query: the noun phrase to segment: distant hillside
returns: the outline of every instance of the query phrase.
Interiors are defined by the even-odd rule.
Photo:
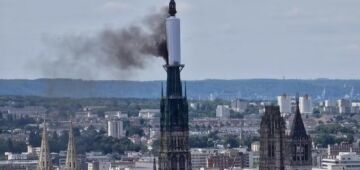
[[[326,79],[310,80],[286,80],[264,79],[250,79],[246,80],[211,80],[187,81],[188,93],[188,98],[202,99],[209,98],[210,95],[221,98],[230,99],[237,97],[247,99],[276,99],[273,97],[286,93],[294,95],[297,91],[301,94],[309,94],[315,99],[327,99],[347,97],[351,97],[355,99],[360,99],[360,80],[330,80]],[[158,98],[160,94],[161,81],[91,81],[68,79],[39,79],[35,80],[0,80],[0,95],[12,95],[56,97],[70,97],[74,98],[97,97],[135,98]]]

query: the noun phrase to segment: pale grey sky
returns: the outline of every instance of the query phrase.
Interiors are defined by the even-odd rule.
[[[323,78],[360,79],[360,0],[309,0],[295,1],[273,0],[177,0],[179,8],[178,13],[182,23],[182,54],[183,62],[186,66],[183,72],[183,79],[232,79],[255,78],[300,78],[304,79],[317,78]],[[41,71],[41,60],[52,55],[43,41],[48,37],[59,38],[68,35],[90,35],[107,27],[122,27],[140,20],[145,15],[168,3],[168,0],[63,0],[59,1],[43,0],[0,0],[0,78],[4,79],[25,78],[30,79],[41,78],[47,75]],[[144,80],[165,79],[165,73],[162,67],[163,62],[160,58],[149,62],[149,66],[144,70],[139,70],[129,77],[117,77],[108,70],[92,65],[87,69],[96,70],[97,74],[90,77],[74,77],[73,70],[66,70],[58,75],[67,78],[120,79]]]

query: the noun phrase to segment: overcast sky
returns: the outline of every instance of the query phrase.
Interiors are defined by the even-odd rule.
[[[267,0],[178,0],[178,15],[181,19],[182,37],[182,54],[183,62],[186,66],[183,72],[183,79],[234,79],[257,78],[295,78],[306,79],[321,78],[360,79],[360,0],[303,0],[299,1]],[[139,21],[145,15],[168,3],[168,0],[63,0],[59,1],[41,0],[0,0],[0,79],[16,79],[21,78],[32,79],[46,77],[50,75],[40,68],[42,61],[52,57],[44,42],[48,37],[59,38],[68,35],[91,35],[107,27],[118,28]],[[162,67],[163,60],[154,58],[145,69],[136,71],[131,76],[121,77],[104,68],[98,68],[96,64],[87,66],[89,70],[96,73],[89,77],[77,77],[73,70],[67,69],[60,73],[56,73],[55,77],[95,79],[120,79],[143,80],[156,80],[165,78],[165,73]]]

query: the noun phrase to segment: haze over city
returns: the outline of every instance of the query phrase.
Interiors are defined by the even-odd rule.
[[[318,78],[345,79],[359,79],[358,68],[360,49],[360,13],[358,9],[360,1],[354,0],[341,1],[331,0],[320,0],[316,1],[306,0],[298,2],[276,0],[272,1],[263,1],[231,0],[227,1],[207,0],[182,0],[178,2],[178,7],[181,12],[178,16],[182,18],[182,57],[187,69],[183,73],[183,79],[210,79],[287,78],[311,79]],[[51,42],[69,36],[80,36],[89,37],[106,28],[122,28],[134,23],[140,23],[144,17],[163,6],[167,5],[167,2],[160,0],[144,1],[124,0],[120,1],[110,0],[82,0],[72,1],[68,0],[56,1],[37,0],[33,1],[0,0],[0,56],[2,60],[0,64],[0,78],[7,79],[66,78],[152,80],[164,79],[165,73],[161,67],[165,62],[159,58],[147,60],[145,68],[121,74],[114,73],[113,68],[109,68],[104,65],[83,65],[81,60],[71,65],[68,70],[48,72],[52,68],[42,68],[45,64],[60,56],[51,50]],[[83,73],[77,74],[77,66],[82,69]]]

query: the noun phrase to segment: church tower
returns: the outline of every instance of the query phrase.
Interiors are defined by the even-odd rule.
[[[169,6],[169,16],[166,20],[167,46],[168,52],[168,62],[164,67],[167,73],[166,95],[161,98],[160,108],[161,112],[160,125],[161,138],[160,145],[160,153],[158,161],[159,170],[191,170],[191,158],[189,144],[188,109],[188,104],[186,96],[186,89],[184,96],[182,92],[183,91],[180,77],[180,73],[184,66],[181,64],[180,57],[180,20],[175,16],[177,12],[176,9],[176,4],[174,0],[171,0]]]
[[[76,151],[75,142],[73,131],[72,121],[70,121],[69,138],[68,143],[67,154],[65,166],[65,170],[80,170],[79,165],[77,159]]]
[[[281,115],[280,110],[278,106],[265,106],[265,112],[262,118],[260,126],[260,161],[259,170],[284,170],[284,162],[285,138],[286,140],[285,133],[285,122]]]
[[[312,157],[311,153],[312,151],[312,147],[311,136],[307,135],[305,127],[300,113],[299,104],[299,99],[297,96],[296,101],[296,111],[291,128],[290,135],[288,136],[287,145],[287,149],[286,149],[288,157],[287,156],[286,166],[286,170],[311,170],[312,168]]]
[[[43,132],[42,136],[41,147],[40,151],[39,160],[37,168],[37,170],[53,170],[52,162],[49,148],[48,141],[47,130],[46,121],[44,120]]]

